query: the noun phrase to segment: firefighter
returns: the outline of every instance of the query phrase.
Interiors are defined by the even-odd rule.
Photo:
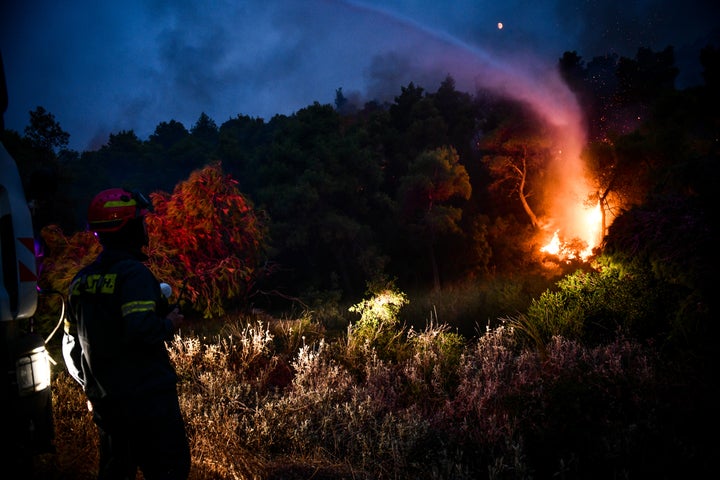
[[[177,375],[169,359],[165,342],[170,341],[184,319],[177,308],[169,310],[158,281],[143,262],[146,258],[143,249],[148,240],[144,219],[150,205],[142,195],[117,188],[101,191],[91,202],[88,211],[88,228],[95,232],[103,248],[98,258],[74,277],[69,292],[69,311],[63,341],[63,354],[68,371],[83,387],[99,433],[99,479],[134,479],[139,468],[145,479],[186,479],[189,473],[190,453],[177,393]]]

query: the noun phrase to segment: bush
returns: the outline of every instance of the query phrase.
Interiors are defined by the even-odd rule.
[[[527,310],[525,324],[532,324],[539,341],[544,344],[556,335],[598,344],[611,341],[619,331],[625,334],[640,338],[648,338],[665,333],[662,312],[658,312],[657,304],[662,304],[659,297],[662,291],[643,270],[625,270],[618,265],[607,262],[599,270],[587,272],[579,271],[565,277],[557,282],[557,290],[544,292],[538,299],[533,300]]]
[[[50,332],[62,309],[63,298],[69,293],[69,286],[76,273],[82,268],[92,262],[98,255],[102,248],[95,235],[90,231],[78,232],[68,238],[57,225],[49,225],[41,230],[44,247],[39,262],[39,276],[38,285],[41,291],[35,318],[39,321],[41,331]]]
[[[154,211],[147,216],[148,231],[150,239],[148,250],[150,268],[157,277],[175,287],[177,293],[186,288],[189,303],[206,318],[223,315],[228,307],[239,302],[246,302],[255,282],[261,273],[260,267],[265,245],[266,228],[250,202],[237,188],[237,182],[223,173],[219,163],[193,172],[187,180],[178,184],[171,195],[160,192],[151,194]]]
[[[401,333],[397,316],[399,311],[408,302],[406,294],[395,289],[393,285],[389,284],[383,288],[368,291],[372,296],[350,307],[348,311],[360,314],[360,319],[348,327],[348,349],[365,351],[369,349],[374,349],[387,357],[397,357],[399,352]]]

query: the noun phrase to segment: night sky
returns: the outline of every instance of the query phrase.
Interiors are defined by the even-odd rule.
[[[681,73],[676,86],[683,87],[701,83],[697,52],[708,42],[720,47],[718,2],[703,0],[579,0],[491,1],[383,0],[359,2],[306,0],[220,1],[192,1],[126,0],[122,2],[25,0],[4,3],[0,12],[0,41],[9,93],[9,107],[5,115],[6,128],[22,132],[33,109],[43,105],[70,135],[70,147],[79,151],[98,148],[107,142],[108,134],[130,129],[145,140],[161,121],[178,120],[190,129],[203,111],[219,124],[240,114],[269,119],[276,114],[290,114],[314,102],[333,103],[337,89],[360,106],[367,100],[391,100],[400,93],[400,88],[411,81],[433,92],[448,73],[456,79],[459,88],[470,91],[479,86],[510,90],[522,99],[525,90],[539,89],[532,95],[565,97],[552,73],[563,52],[575,50],[586,61],[609,52],[633,58],[639,46],[659,51],[672,44]]]

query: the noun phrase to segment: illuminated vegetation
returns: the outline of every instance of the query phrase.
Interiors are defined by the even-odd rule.
[[[248,295],[253,291],[255,281],[263,273],[258,271],[264,256],[266,228],[250,201],[238,189],[237,182],[223,172],[219,163],[193,172],[187,180],[179,183],[171,194],[160,192],[152,194],[153,211],[147,218],[148,235],[150,240],[147,251],[150,268],[157,277],[173,286],[178,295],[182,292],[188,294],[186,300],[206,317],[223,315],[229,305],[247,302]]]

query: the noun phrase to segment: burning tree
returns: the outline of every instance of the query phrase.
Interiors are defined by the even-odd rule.
[[[579,258],[586,260],[593,252],[593,248],[599,243],[601,222],[598,196],[602,193],[601,186],[589,181],[587,168],[580,157],[585,136],[579,126],[573,122],[553,123],[540,118],[521,107],[505,113],[502,122],[478,142],[478,148],[484,152],[483,161],[494,180],[489,189],[505,193],[512,197],[516,195],[524,212],[529,219],[534,232],[527,241],[544,245],[538,251],[567,260]]]
[[[223,314],[230,301],[246,299],[257,277],[262,254],[265,247],[266,227],[254,210],[251,202],[239,191],[236,180],[223,173],[222,166],[218,163],[193,172],[187,180],[178,184],[172,194],[158,192],[151,194],[154,210],[147,218],[148,231],[150,239],[148,250],[151,269],[156,276],[176,287],[176,292],[184,288],[196,309],[200,310],[206,318]]]

